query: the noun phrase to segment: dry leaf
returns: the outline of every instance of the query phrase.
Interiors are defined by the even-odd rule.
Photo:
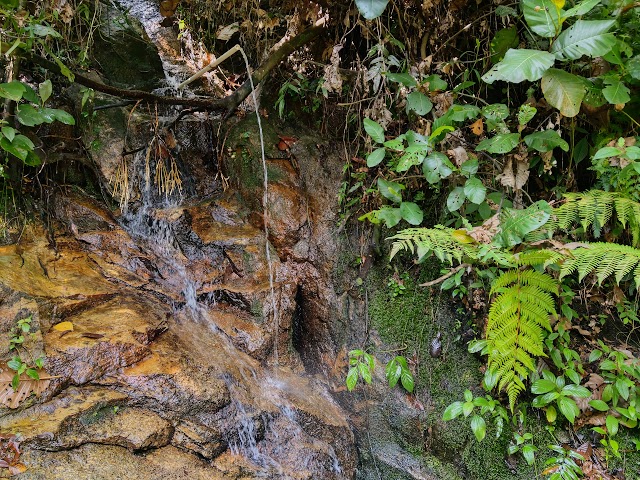
[[[510,187],[517,191],[521,190],[529,178],[529,166],[528,159],[524,158],[518,155],[512,155],[507,161],[502,173],[496,177],[503,186]],[[514,166],[514,159],[515,161],[515,169]]]
[[[164,17],[169,17],[173,16],[178,5],[181,0],[163,0],[160,4],[160,14]]]
[[[217,31],[216,35],[216,39],[222,41],[228,41],[235,33],[239,31],[239,25],[238,21],[233,23],[222,27]]]
[[[71,331],[75,330],[72,322],[68,321],[64,321],[59,323],[58,323],[52,327],[53,330],[61,332]]]
[[[461,146],[459,146],[449,150],[448,149],[447,154],[454,164],[459,167],[470,158],[466,150]]]
[[[58,377],[49,376],[42,368],[37,370],[40,380],[35,380],[25,374],[20,377],[20,382],[16,391],[13,390],[12,383],[15,372],[7,367],[6,364],[2,366],[0,373],[0,403],[12,409],[17,408],[21,402],[28,398],[32,394],[39,396],[46,390],[50,383],[50,379]]]
[[[499,220],[499,216],[500,215],[496,214],[484,221],[482,225],[474,227],[469,233],[469,236],[473,238],[477,242],[483,244],[487,244],[491,243],[494,237],[498,231],[500,223]]]
[[[471,130],[474,135],[479,136],[484,132],[484,126],[483,121],[481,118],[476,121],[470,125]]]

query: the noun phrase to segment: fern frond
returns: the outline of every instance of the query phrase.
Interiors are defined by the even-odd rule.
[[[476,258],[478,249],[475,245],[458,241],[453,234],[455,230],[438,225],[433,228],[413,228],[402,230],[389,239],[395,240],[390,253],[390,258],[392,258],[399,252],[405,250],[417,254],[419,261],[433,254],[441,261],[453,264],[454,260],[461,262],[464,257]]]
[[[545,225],[545,229],[556,230],[568,230],[578,223],[586,232],[591,228],[595,237],[598,238],[601,234],[601,229],[611,221],[614,212],[617,219],[623,228],[628,228],[632,236],[634,246],[640,244],[640,203],[634,201],[617,192],[608,192],[600,190],[592,190],[581,193],[569,193],[564,195],[566,202],[554,210],[554,219]]]
[[[591,243],[588,247],[575,249],[572,253],[573,256],[565,261],[560,270],[560,278],[570,275],[577,271],[580,281],[589,274],[595,273],[599,284],[614,274],[617,284],[633,271],[634,281],[636,288],[640,288],[640,249],[620,244],[598,242],[600,243]]]
[[[550,265],[558,263],[565,258],[564,254],[557,251],[545,249],[541,249],[539,250],[529,250],[516,254],[516,262],[518,266],[541,266],[545,268]]]
[[[558,294],[558,284],[550,275],[533,270],[510,270],[505,272],[492,283],[491,296],[496,295],[489,310],[486,331],[487,344],[489,352],[488,367],[496,376],[498,389],[506,391],[512,411],[519,393],[524,389],[524,381],[535,368],[535,357],[544,356],[543,344],[546,331],[550,331],[549,315],[555,315],[555,304],[552,294]]]

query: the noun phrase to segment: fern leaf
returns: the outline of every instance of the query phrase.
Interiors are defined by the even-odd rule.
[[[516,262],[518,266],[541,266],[545,268],[550,265],[559,263],[565,256],[561,253],[557,251],[545,249],[538,250],[531,250],[522,252],[516,255]]]
[[[634,281],[636,288],[640,288],[640,249],[620,244],[599,242],[589,244],[588,247],[575,249],[572,253],[573,257],[565,261],[560,270],[560,278],[570,275],[577,271],[581,280],[591,273],[595,273],[597,279],[600,284],[615,273],[615,283],[619,283],[633,270]]]
[[[477,256],[477,246],[458,241],[453,234],[454,230],[438,225],[433,228],[413,228],[402,230],[389,239],[395,240],[391,249],[390,258],[393,258],[399,251],[406,251],[417,254],[419,261],[433,254],[440,260],[447,263],[452,264],[456,261],[461,262],[464,257],[470,257],[475,259]]]
[[[558,284],[550,275],[532,270],[508,270],[495,280],[491,289],[491,296],[496,295],[490,307],[486,330],[487,345],[489,351],[488,368],[495,373],[498,389],[506,391],[512,411],[519,394],[524,388],[524,381],[535,368],[535,357],[544,356],[543,344],[546,331],[550,331],[549,315],[555,315],[555,303],[552,295],[558,293]]]

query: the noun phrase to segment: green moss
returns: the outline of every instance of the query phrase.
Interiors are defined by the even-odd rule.
[[[431,290],[417,286],[422,282],[437,275],[438,264],[431,264],[414,281],[415,273],[406,283],[404,293],[394,297],[387,285],[387,280],[393,273],[388,265],[375,268],[367,279],[367,287],[372,293],[369,306],[370,319],[383,340],[393,348],[404,348],[402,354],[409,357],[417,353],[418,367],[416,382],[419,399],[427,399],[428,405],[422,425],[425,442],[428,449],[421,461],[431,461],[438,465],[437,472],[446,472],[445,466],[451,471],[457,471],[463,478],[473,480],[532,479],[536,472],[519,456],[513,473],[505,461],[508,445],[512,437],[510,426],[506,425],[501,437],[495,438],[496,430],[491,419],[487,415],[487,437],[481,442],[477,442],[471,431],[468,420],[461,419],[445,422],[441,418],[444,410],[451,403],[462,399],[465,390],[470,389],[477,395],[485,395],[481,385],[482,377],[480,360],[474,355],[469,354],[464,343],[458,340],[460,322],[454,317],[444,295],[434,295]],[[529,419],[528,431],[534,433],[534,442],[540,449],[540,467],[548,455],[546,445],[554,442],[537,417]],[[442,356],[433,359],[429,352],[432,340],[439,331],[442,335]],[[420,451],[421,446],[406,446],[416,452]],[[438,473],[439,478],[447,478],[444,473]]]

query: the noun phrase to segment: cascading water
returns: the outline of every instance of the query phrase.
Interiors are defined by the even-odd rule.
[[[270,375],[263,370],[258,374],[252,359],[234,353],[234,348],[227,336],[216,326],[211,304],[204,305],[198,301],[198,292],[202,286],[194,272],[189,269],[190,262],[179,237],[179,224],[170,212],[181,212],[181,205],[189,195],[176,189],[172,194],[159,191],[149,163],[166,161],[149,154],[156,144],[152,142],[147,149],[136,153],[128,171],[130,177],[127,185],[135,201],[128,207],[123,208],[121,223],[143,252],[151,252],[158,274],[157,281],[180,293],[181,301],[175,302],[174,309],[178,316],[186,314],[194,323],[188,347],[195,357],[204,361],[223,361],[233,373],[224,378],[232,401],[227,409],[228,427],[223,433],[230,452],[243,458],[253,466],[253,471],[267,478],[341,478],[342,468],[333,447],[325,441],[320,441],[310,436],[300,424],[293,403],[288,400],[294,396],[297,403],[307,403],[310,411],[314,411],[313,398],[297,398],[297,391],[307,391],[309,387],[297,388],[293,379],[284,373]],[[149,1],[119,0],[120,4],[141,21],[156,44],[162,44],[162,34],[158,25],[161,20],[157,5]],[[189,62],[178,58],[179,68],[174,68],[176,51],[172,55],[163,57],[169,88],[188,76],[183,66]],[[269,300],[278,333],[278,314],[275,300],[274,273],[265,225],[266,254],[269,271]],[[267,182],[265,154],[262,148],[265,189],[263,200],[266,220]],[[210,341],[202,341],[204,325],[215,338]],[[274,338],[274,354],[277,365],[277,333]],[[292,449],[291,444],[311,446],[310,448]],[[325,420],[330,424],[334,421],[330,413]],[[182,329],[188,330],[191,326],[183,324]],[[251,412],[262,411],[257,417]],[[322,398],[329,404],[333,405],[331,400]],[[211,345],[216,345],[215,355]],[[154,142],[158,135],[154,131]],[[257,104],[254,92],[253,101]]]

